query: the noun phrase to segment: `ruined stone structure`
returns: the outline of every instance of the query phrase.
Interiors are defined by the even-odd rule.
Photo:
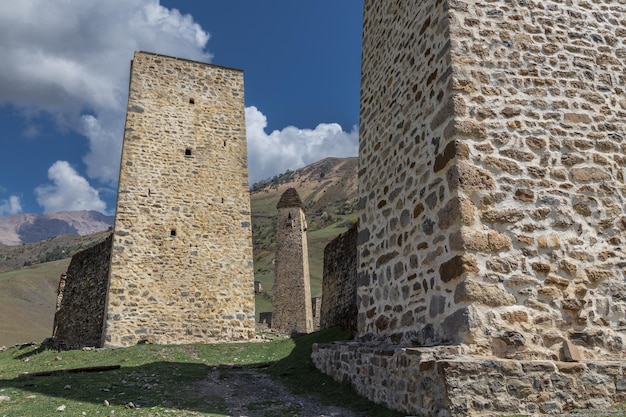
[[[79,348],[87,346],[99,346],[101,342],[105,311],[105,302],[108,283],[108,274],[111,254],[112,234],[106,239],[90,248],[77,253],[73,256],[67,271],[61,278],[59,285],[57,303],[53,328],[53,341],[60,348]]]
[[[357,236],[358,228],[355,223],[347,232],[340,235],[327,244],[324,250],[324,261],[322,291],[323,296],[321,308],[320,328],[324,329],[339,325],[346,330],[356,332],[357,311],[356,300],[356,260]]]
[[[318,367],[338,379],[352,381],[358,391],[393,408],[412,413],[460,415],[502,412],[554,412],[580,407],[606,406],[625,397],[624,368],[626,333],[626,84],[625,3],[613,1],[446,1],[440,0],[379,2],[366,0],[364,14],[359,171],[360,219],[357,272],[358,338],[362,345],[320,346],[313,356]],[[382,362],[420,371],[407,380],[400,371],[375,375]],[[427,396],[428,383],[441,384],[437,396]],[[596,384],[576,385],[575,378],[595,378]],[[559,364],[558,360],[583,360],[577,365]]]
[[[161,343],[181,343],[247,340],[254,336],[254,286],[244,107],[243,74],[238,70],[138,51],[132,61],[128,104],[121,163],[108,294],[102,344],[109,346],[130,345],[142,341]]]
[[[276,234],[275,277],[273,291],[272,329],[288,333],[309,333],[313,331],[313,325],[307,239],[306,234],[307,227],[303,204],[295,188],[289,188],[282,195],[277,205],[278,212]]]

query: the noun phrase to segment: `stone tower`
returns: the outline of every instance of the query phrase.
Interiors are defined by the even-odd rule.
[[[132,61],[128,104],[123,146],[103,339],[103,344],[108,346],[131,345],[143,340],[158,343],[183,343],[246,340],[254,336],[254,296],[251,231],[244,112],[243,72],[237,70],[138,51]]]
[[[413,414],[449,416],[556,413],[574,408],[605,407],[624,399],[626,324],[626,54],[625,3],[617,1],[549,0],[401,0],[389,1],[365,0],[361,88],[359,172],[360,216],[357,271],[358,339],[363,345],[349,344],[314,349],[315,364],[339,380],[351,380],[357,391],[391,407]]]
[[[363,211],[360,219],[358,281],[359,337],[423,345],[464,344],[471,353],[511,358],[556,358],[564,340],[576,343],[587,358],[623,358],[626,320],[626,128],[626,45],[622,26],[626,5],[614,2],[510,1],[406,1],[387,2],[365,1],[362,72],[359,193]]]
[[[303,205],[297,192],[294,188],[289,188],[282,195],[277,205],[278,214],[276,234],[275,278],[273,292],[272,328],[287,333],[309,333],[313,331],[313,324],[308,256],[308,250],[306,233],[307,227]]]

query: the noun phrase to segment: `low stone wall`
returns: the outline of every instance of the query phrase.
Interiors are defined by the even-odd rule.
[[[377,344],[366,345],[358,342],[337,342],[330,344],[318,344],[313,346],[312,358],[316,367],[337,381],[350,383],[359,394],[387,407],[409,414],[451,417],[472,415],[561,413],[580,408],[605,409],[617,402],[626,400],[626,361],[559,362],[555,361],[512,360],[476,357],[463,354],[463,347],[457,346],[426,348],[403,348],[391,345]]]
[[[323,297],[321,307],[320,325],[322,329],[339,326],[347,330],[356,332],[357,322],[357,306],[356,302],[357,288],[356,276],[357,240],[358,228],[356,223],[346,232],[333,239],[324,249],[324,262],[322,292]]]
[[[107,239],[92,247],[75,254],[72,258],[65,278],[65,284],[57,302],[57,309],[54,320],[53,338],[56,345],[69,348],[76,348],[88,346],[100,346],[101,342],[104,320],[104,315],[112,241],[112,234]]]

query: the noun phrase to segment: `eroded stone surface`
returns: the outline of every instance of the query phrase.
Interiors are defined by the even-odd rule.
[[[568,338],[572,328],[583,328],[587,334],[601,333],[626,345],[626,282],[625,222],[625,110],[616,98],[624,95],[624,38],[619,28],[626,5],[605,1],[592,3],[523,1],[514,7],[506,0],[484,2],[428,0],[417,5],[406,1],[384,3],[365,1],[363,48],[360,147],[361,174],[358,183],[362,203],[357,265],[359,318],[358,331],[360,340],[444,342],[448,336],[441,323],[471,305],[472,321],[481,324],[466,334],[469,349],[478,354],[549,359],[560,356],[561,344],[553,335]],[[593,336],[578,345],[583,358],[621,358],[622,350],[613,343],[598,345]],[[516,351],[492,347],[503,341],[497,336],[513,331],[524,335],[526,343]],[[524,311],[512,317],[509,310]],[[410,216],[402,214],[410,206]]]
[[[130,345],[143,341],[159,343],[185,343],[247,340],[254,336],[254,285],[244,108],[243,75],[241,71],[170,57],[137,52],[132,63],[128,107],[123,146],[104,334],[106,346]]]

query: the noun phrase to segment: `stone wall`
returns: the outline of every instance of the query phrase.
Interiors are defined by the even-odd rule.
[[[63,348],[78,348],[88,346],[100,346],[101,342],[105,311],[105,303],[111,254],[112,234],[108,238],[92,247],[75,254],[72,258],[66,274],[61,279],[60,292],[54,319],[53,339],[55,344]]]
[[[359,191],[361,214],[358,242],[358,327],[360,340],[385,340],[406,345],[465,344],[473,354],[522,359],[558,358],[563,342],[575,342],[584,358],[623,358],[626,322],[626,184],[626,128],[624,15],[626,6],[620,2],[548,1],[397,1],[389,2],[365,1],[361,106]]]
[[[346,232],[340,235],[327,244],[324,250],[324,260],[322,290],[322,299],[320,325],[322,329],[339,326],[347,330],[356,332],[357,307],[356,302],[356,269],[357,225],[355,224]]]
[[[331,345],[314,345],[312,358],[316,366],[339,382],[350,383],[358,393],[388,407],[411,415],[453,417],[525,414],[533,415],[563,413],[577,409],[591,408],[600,409],[609,407],[614,403],[626,400],[626,365],[624,361],[585,362],[575,363],[531,360],[527,361],[475,357],[463,355],[461,347],[455,346],[432,348],[404,348],[382,344],[366,346],[357,342],[337,342]]]
[[[272,329],[287,333],[309,333],[314,331],[308,258],[308,248],[306,232],[307,227],[303,205],[297,192],[294,188],[289,188],[282,195],[277,205],[278,212],[276,230],[275,278],[273,287],[272,314]]]
[[[181,343],[247,340],[254,336],[254,292],[244,104],[243,76],[242,71],[138,51],[132,63],[127,114],[121,162],[104,341],[107,346],[128,345],[143,341],[162,343]]]

